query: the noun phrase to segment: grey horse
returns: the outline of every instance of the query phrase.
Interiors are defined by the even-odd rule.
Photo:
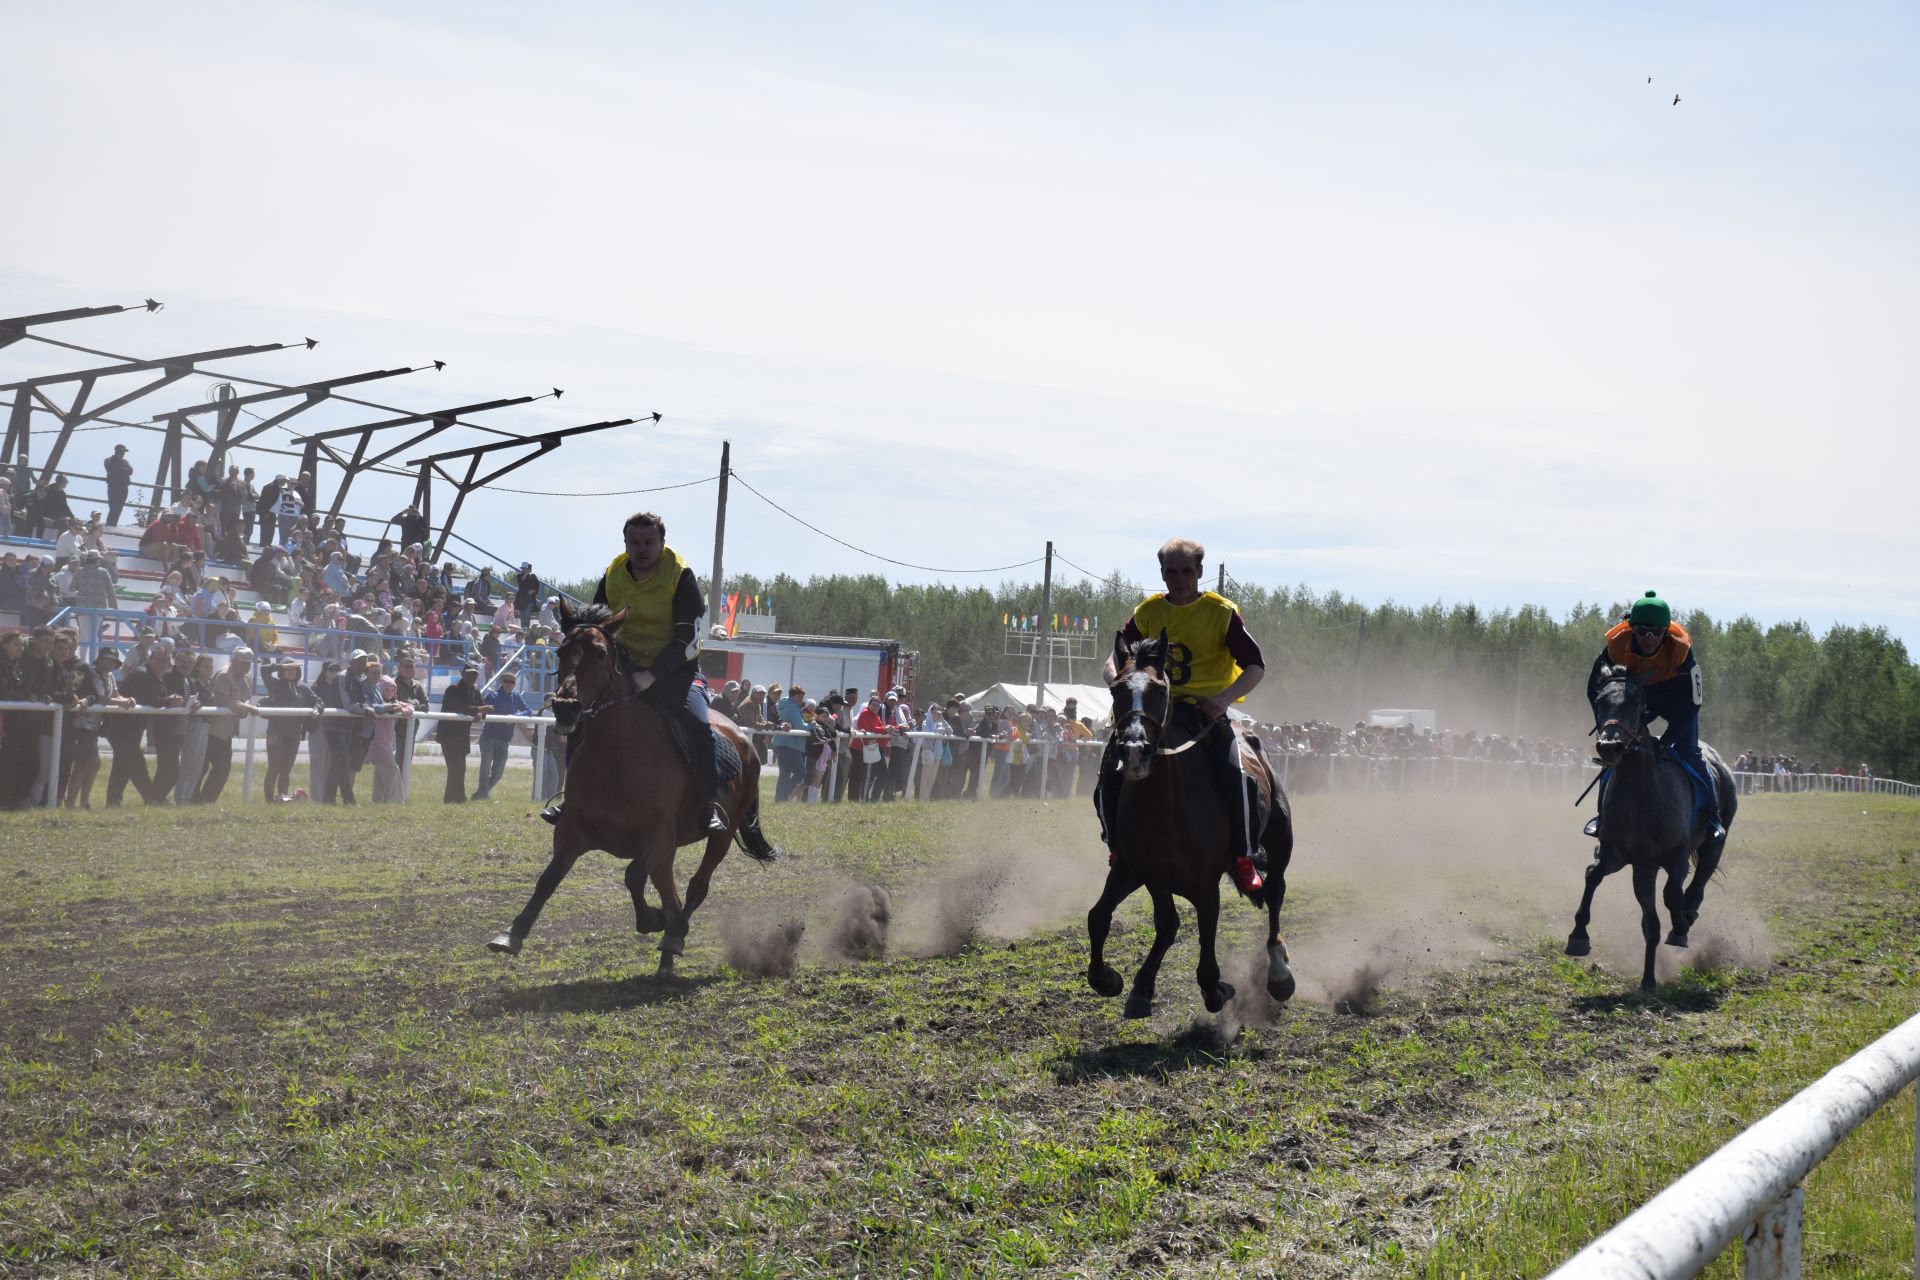
[[[1667,875],[1663,898],[1673,925],[1666,944],[1677,947],[1689,946],[1689,931],[1699,915],[1706,884],[1716,870],[1724,850],[1726,834],[1707,840],[1707,827],[1696,818],[1691,781],[1676,757],[1646,732],[1647,707],[1644,692],[1622,667],[1610,668],[1594,700],[1598,755],[1612,771],[1601,793],[1599,845],[1585,876],[1585,888],[1565,950],[1572,957],[1590,953],[1588,926],[1594,892],[1605,877],[1624,867],[1632,867],[1634,893],[1642,909],[1642,930],[1646,943],[1642,990],[1653,990],[1660,925],[1654,894],[1656,876],[1664,869]],[[1722,826],[1730,830],[1738,803],[1732,774],[1715,750],[1703,742],[1700,749],[1718,792]]]

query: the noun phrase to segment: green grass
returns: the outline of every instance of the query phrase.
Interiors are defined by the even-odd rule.
[[[1105,865],[1081,804],[769,809],[767,828],[789,856],[771,867],[728,858],[674,979],[657,979],[613,860],[591,854],[562,888],[517,960],[487,954],[482,943],[520,908],[545,857],[546,832],[523,797],[448,810],[427,767],[407,808],[256,807],[0,817],[0,919],[11,961],[0,977],[0,1273],[94,1275],[1216,1275],[1501,1277],[1539,1275],[1765,1111],[1920,1006],[1914,948],[1920,805],[1854,797],[1762,798],[1748,804],[1702,923],[1748,919],[1768,932],[1775,962],[1685,967],[1644,1000],[1619,920],[1625,877],[1603,889],[1597,965],[1558,955],[1579,885],[1580,848],[1565,800],[1305,798],[1286,926],[1307,995],[1277,1011],[1243,979],[1259,947],[1259,916],[1235,906],[1223,925],[1223,964],[1243,995],[1219,1020],[1200,1010],[1190,927],[1167,960],[1154,1019],[1132,1023],[1086,989],[1083,914]],[[1858,1278],[1911,1274],[1912,1096],[1847,1141],[1808,1186],[1809,1269]],[[1431,969],[1401,959],[1365,1016],[1335,1013],[1327,1000],[1380,938],[1417,955],[1423,937],[1437,955]],[[848,934],[858,885],[887,887],[893,915],[883,956],[863,959]],[[1144,901],[1124,908],[1109,956],[1130,974],[1150,933]],[[765,969],[785,923],[807,926],[788,977],[757,976],[729,964]],[[1427,939],[1407,919],[1458,921]],[[1474,853],[1497,820],[1499,858]]]

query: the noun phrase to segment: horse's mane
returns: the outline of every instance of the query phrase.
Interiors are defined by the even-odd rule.
[[[607,604],[591,603],[570,611],[569,622],[566,628],[569,632],[580,626],[603,625],[611,621],[614,612]]]

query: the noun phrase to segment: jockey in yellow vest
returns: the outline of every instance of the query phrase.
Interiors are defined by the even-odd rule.
[[[672,715],[683,710],[691,724],[693,784],[712,833],[727,832],[727,820],[714,807],[716,776],[707,697],[696,679],[699,645],[698,622],[707,607],[692,569],[676,551],[666,545],[664,521],[658,515],[642,512],[629,517],[622,529],[625,550],[612,560],[597,587],[593,602],[627,614],[613,637],[632,664],[631,688]],[[557,823],[565,805],[558,800],[541,813],[548,822]],[[568,739],[569,759],[578,734]]]
[[[1166,591],[1142,601],[1121,632],[1128,645],[1166,630],[1168,641],[1168,678],[1173,699],[1194,703],[1209,724],[1225,716],[1228,708],[1254,690],[1266,674],[1260,647],[1248,631],[1234,603],[1215,593],[1199,590],[1205,548],[1194,540],[1175,538],[1163,545],[1157,556]],[[1257,803],[1257,783],[1244,775],[1235,736],[1223,726],[1204,735],[1201,745],[1227,792],[1227,807],[1232,825],[1232,875],[1238,889],[1249,894],[1264,883],[1255,861],[1258,832],[1252,830],[1251,816]],[[1096,791],[1096,811],[1102,814],[1103,839],[1107,838],[1102,798],[1109,771],[1103,770],[1103,783]],[[1109,685],[1119,677],[1111,656],[1104,672]]]

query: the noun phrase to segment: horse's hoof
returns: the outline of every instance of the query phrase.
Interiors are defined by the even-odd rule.
[[[656,976],[671,976],[674,972],[674,957],[672,953],[663,951],[660,955],[656,969]]]
[[[1203,1001],[1209,1013],[1218,1013],[1232,999],[1235,989],[1232,985],[1224,981],[1218,981],[1211,992],[1203,992]]]
[[[1686,948],[1690,947],[1689,934],[1678,929],[1673,929],[1665,940],[1667,945],[1679,948]]]
[[[1130,1019],[1143,1019],[1152,1016],[1153,997],[1136,991],[1130,994],[1123,1009],[1123,1017]]]
[[[502,953],[512,956],[520,953],[522,946],[522,939],[509,932],[501,932],[493,937],[487,944],[489,950],[498,953]]]
[[[1285,1002],[1295,994],[1297,984],[1290,967],[1288,953],[1283,942],[1269,945],[1268,951],[1269,959],[1266,985],[1269,996],[1277,1002]]]
[[[662,937],[659,947],[663,957],[678,956],[684,954],[685,945],[684,937],[669,934]]]
[[[1575,935],[1570,936],[1565,947],[1565,955],[1579,957],[1588,955],[1591,949],[1588,937]]]
[[[662,931],[668,922],[667,912],[661,908],[649,906],[642,912],[636,912],[636,932],[643,935]]]
[[[1123,980],[1116,970],[1109,966],[1102,965],[1098,970],[1090,969],[1088,973],[1088,982],[1093,991],[1101,997],[1110,998],[1118,996],[1123,988]]]

